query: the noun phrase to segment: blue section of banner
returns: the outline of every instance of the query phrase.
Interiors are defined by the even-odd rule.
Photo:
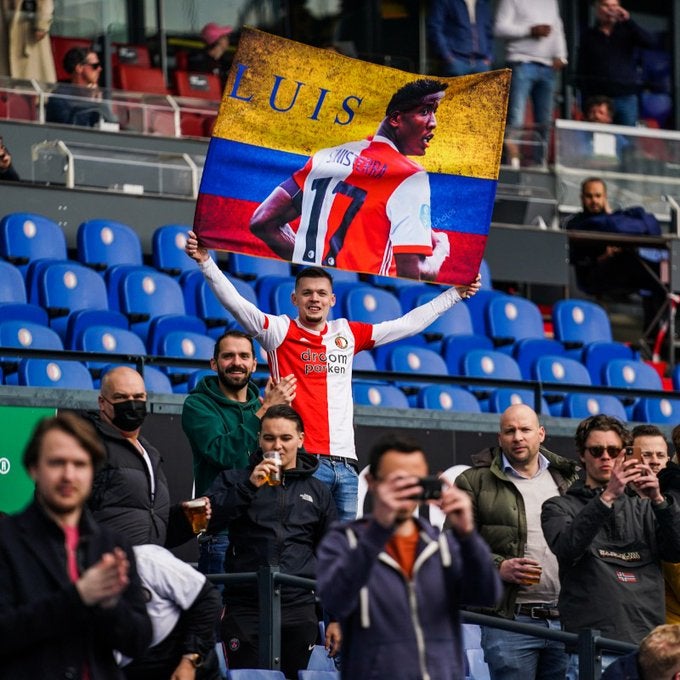
[[[200,193],[259,203],[263,201],[275,187],[304,165],[308,156],[290,153],[213,137],[210,143],[200,189]],[[431,192],[432,226],[436,229],[443,229],[472,234],[487,235],[496,191],[496,181],[446,174],[429,173]]]

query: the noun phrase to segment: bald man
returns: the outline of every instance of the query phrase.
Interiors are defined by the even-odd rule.
[[[556,606],[559,593],[559,584],[557,563],[543,536],[540,520],[541,506],[548,498],[563,494],[577,476],[577,464],[549,451],[542,446],[546,435],[536,413],[525,404],[509,406],[501,416],[497,447],[492,447],[472,456],[474,467],[462,473],[455,483],[470,495],[479,532],[490,546],[504,586],[503,598],[493,613],[498,616],[548,628],[560,629],[559,613]],[[562,644],[483,626],[481,643],[494,680],[554,679],[564,676],[569,659]]]
[[[133,545],[150,544],[172,547],[181,544],[193,536],[190,524],[184,515],[181,503],[171,507],[168,483],[161,464],[161,456],[157,449],[140,434],[147,412],[146,406],[147,394],[143,378],[135,369],[123,366],[110,369],[102,378],[98,400],[99,412],[89,416],[106,448],[106,462],[99,469],[95,477],[89,505],[97,521],[107,525],[125,536]]]

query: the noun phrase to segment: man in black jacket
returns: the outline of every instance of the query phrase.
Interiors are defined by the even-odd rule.
[[[301,417],[289,405],[275,405],[266,410],[261,422],[260,449],[252,454],[248,469],[223,471],[208,491],[213,510],[209,532],[228,527],[230,540],[225,561],[225,573],[255,572],[262,566],[278,566],[282,573],[314,579],[316,565],[315,550],[323,535],[337,516],[334,502],[327,486],[313,476],[319,461],[302,449],[304,435]],[[258,628],[260,619],[257,586],[241,584],[224,589],[226,608],[221,630],[231,668],[258,667]],[[313,591],[284,585],[281,590],[282,645],[281,668],[287,677],[297,677],[297,670],[306,668],[310,653],[317,636],[318,622]],[[279,452],[281,482],[272,486],[272,475],[277,472],[278,464],[272,459],[262,457],[272,452]]]
[[[648,465],[626,457],[624,447],[630,444],[630,434],[621,421],[609,416],[598,415],[587,418],[578,425],[575,439],[578,454],[586,473],[585,481],[576,481],[563,496],[550,499],[543,504],[541,519],[546,540],[558,559],[561,588],[558,604],[564,629],[573,633],[585,628],[598,629],[603,636],[636,644],[656,626],[664,623],[664,584],[660,561],[680,562],[680,509],[672,496],[661,494],[657,477]],[[606,653],[603,657],[603,668],[614,659]],[[573,657],[571,669],[577,664]]]
[[[151,626],[146,610],[132,552],[120,538],[95,522],[84,505],[91,489],[94,469],[104,459],[104,449],[89,424],[72,413],[61,413],[39,422],[24,452],[23,463],[35,484],[35,498],[23,512],[0,520],[0,673],[5,678],[51,680],[88,677],[92,680],[122,678],[114,662],[113,650],[117,649],[132,657],[143,653],[151,640]]]
[[[193,537],[191,525],[184,514],[181,503],[171,506],[168,483],[162,467],[161,455],[153,445],[141,436],[141,428],[147,414],[146,407],[147,394],[142,376],[132,368],[123,366],[111,369],[102,378],[99,399],[99,414],[91,419],[106,449],[106,461],[96,475],[89,504],[96,520],[124,535],[134,545],[151,543],[167,547],[177,546]]]

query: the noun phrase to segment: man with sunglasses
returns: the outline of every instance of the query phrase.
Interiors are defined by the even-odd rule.
[[[585,469],[585,480],[574,483],[564,496],[550,499],[544,503],[541,518],[546,540],[559,561],[561,586],[559,608],[564,629],[572,633],[587,628],[598,629],[604,637],[637,644],[654,628],[664,622],[664,584],[660,561],[680,562],[680,511],[672,496],[661,494],[657,477],[648,464],[626,455],[625,447],[632,443],[631,434],[618,419],[603,414],[587,418],[578,425],[575,440],[578,456]],[[567,678],[578,677],[578,657],[572,656]],[[615,657],[604,653],[602,664],[604,669]]]
[[[97,54],[92,50],[80,47],[73,47],[65,55],[63,61],[64,68],[70,75],[70,82],[58,84],[49,97],[46,109],[46,122],[93,127],[117,126],[118,120],[111,110],[108,104],[103,101],[103,93],[98,84],[102,69],[102,65]]]

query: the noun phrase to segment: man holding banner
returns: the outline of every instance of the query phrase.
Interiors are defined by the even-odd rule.
[[[358,474],[353,431],[352,362],[355,353],[420,333],[456,303],[475,294],[480,287],[479,274],[471,284],[452,287],[429,302],[396,319],[376,324],[357,323],[342,318],[328,321],[328,315],[335,302],[330,274],[317,267],[308,267],[297,274],[292,301],[298,310],[298,318],[266,314],[241,296],[209,255],[208,250],[200,245],[194,232],[189,232],[185,252],[197,262],[215,295],[247,332],[253,335],[268,353],[269,365],[274,381],[291,374],[297,378],[296,396],[292,404],[306,424],[306,449],[321,460],[316,476],[330,486],[341,521],[356,517]]]
[[[450,252],[450,244],[446,233],[431,231],[430,188],[427,172],[408,156],[424,156],[437,126],[435,114],[448,84],[431,79],[420,79],[406,84],[395,92],[387,106],[384,119],[373,137],[317,151],[304,166],[283,182],[256,208],[250,222],[251,233],[262,239],[280,258],[302,264],[330,266],[356,271],[434,281]],[[288,224],[299,216],[301,221],[296,232]]]

